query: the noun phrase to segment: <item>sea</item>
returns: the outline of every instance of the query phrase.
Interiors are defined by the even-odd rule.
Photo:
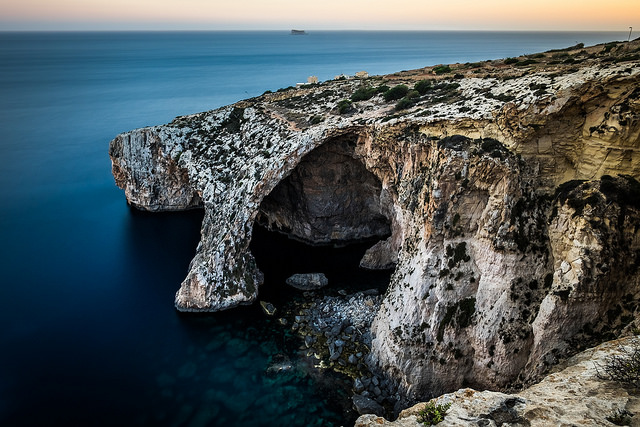
[[[356,415],[349,403],[349,380],[328,374],[318,375],[297,366],[298,336],[253,306],[210,315],[184,315],[174,310],[173,299],[199,241],[202,212],[147,214],[130,209],[111,176],[108,143],[121,131],[169,122],[176,116],[204,111],[302,82],[312,75],[324,80],[361,71],[376,75],[444,63],[481,61],[584,44],[626,40],[626,32],[422,32],[308,31],[306,35],[292,35],[287,30],[258,32],[0,32],[0,404],[0,426],[313,426],[353,425]],[[356,268],[361,247],[348,249],[348,255],[316,248],[292,247],[284,240],[260,231],[251,247],[267,277],[260,294],[279,303],[300,296],[282,286],[283,276],[301,269],[324,269],[333,287],[365,286],[386,278],[370,278]],[[275,374],[269,367],[284,356],[294,367]]]

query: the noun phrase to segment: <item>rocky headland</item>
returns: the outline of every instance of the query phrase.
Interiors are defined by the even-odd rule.
[[[180,311],[218,311],[256,302],[263,279],[249,247],[254,223],[313,245],[343,245],[353,241],[376,240],[360,262],[363,269],[395,268],[385,295],[352,295],[344,300],[374,308],[365,332],[344,318],[335,333],[326,336],[318,356],[355,373],[354,390],[367,398],[396,399],[395,409],[462,388],[513,392],[538,381],[556,364],[579,351],[636,330],[640,322],[640,41],[570,48],[519,57],[475,63],[442,65],[382,76],[338,80],[280,90],[212,111],[177,118],[169,124],[134,130],[117,136],[109,145],[114,177],[133,207],[151,211],[204,208],[205,214],[196,255],[174,301]],[[307,331],[307,348],[315,348],[319,333],[308,317],[296,326]],[[316,299],[305,310],[337,306],[335,302]],[[354,334],[364,338],[344,340]]]

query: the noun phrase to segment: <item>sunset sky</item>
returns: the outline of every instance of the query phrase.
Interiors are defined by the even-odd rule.
[[[533,1],[511,0],[449,0],[439,1],[417,0],[320,0],[316,1],[286,0],[0,0],[0,30],[47,30],[58,29],[81,30],[136,29],[179,30],[280,29],[299,28],[310,29],[469,30],[608,30],[623,31],[634,25],[640,32],[640,0],[539,0]]]

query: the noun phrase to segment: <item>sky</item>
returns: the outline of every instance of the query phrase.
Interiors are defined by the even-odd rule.
[[[640,32],[640,0],[321,0],[312,1],[292,0],[0,0],[0,30],[258,30],[298,28],[308,30],[525,30],[600,30],[623,31],[634,25]]]

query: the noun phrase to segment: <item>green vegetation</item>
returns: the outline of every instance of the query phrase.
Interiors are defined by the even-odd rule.
[[[584,43],[577,43],[579,44],[565,48],[558,49],[554,49],[546,51],[547,53],[556,52],[563,52],[567,51],[580,49],[584,48]]]
[[[404,97],[397,102],[395,106],[395,110],[399,111],[400,110],[407,109],[413,106],[415,103],[413,100],[407,97]]]
[[[402,98],[409,92],[409,88],[404,84],[400,84],[393,87],[384,92],[383,96],[386,101],[398,100]]]
[[[315,115],[309,120],[310,124],[315,125],[320,123],[324,120],[322,116],[320,115]]]
[[[516,65],[519,66],[525,66],[537,63],[539,61],[537,61],[533,59],[526,59],[526,60],[518,62],[517,63]]]
[[[414,85],[414,90],[415,90],[421,95],[423,95],[427,93],[431,88],[431,82],[428,80],[421,80]]]
[[[509,57],[504,60],[505,65],[506,64],[515,64],[519,62],[520,61],[516,58],[512,57]]]
[[[344,99],[339,102],[337,106],[339,114],[344,114],[349,113],[353,109],[351,100]]]
[[[451,72],[451,69],[449,65],[440,65],[433,68],[433,73],[434,71],[436,75],[439,75],[449,73]]]
[[[368,100],[370,99],[378,93],[377,89],[376,88],[368,87],[364,87],[364,86],[359,88],[352,94],[351,99],[353,102],[360,101]]]
[[[451,403],[441,404],[436,405],[433,401],[429,401],[426,405],[418,414],[418,422],[426,426],[430,426],[435,425],[443,421],[445,417],[447,412],[451,405]]]

